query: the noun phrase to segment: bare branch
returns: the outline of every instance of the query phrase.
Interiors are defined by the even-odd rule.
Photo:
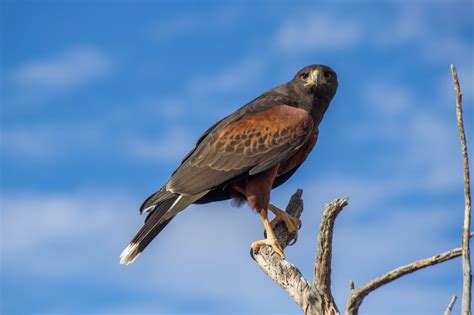
[[[349,288],[351,291],[355,289],[355,284],[353,280],[350,280],[349,283]]]
[[[348,203],[348,198],[346,197],[341,199],[337,199],[326,205],[323,214],[321,221],[318,239],[318,249],[314,265],[314,276],[313,285],[317,287],[320,291],[328,297],[328,299],[332,300],[331,287],[331,271],[332,249],[332,244],[334,225],[337,216]]]
[[[304,206],[302,198],[302,193],[303,193],[302,189],[298,189],[291,197],[289,202],[286,208],[286,212],[293,217],[300,218],[301,215],[304,209]],[[283,249],[291,244],[295,240],[296,236],[295,234],[292,235],[288,233],[288,230],[284,222],[280,222],[274,227],[274,232]]]
[[[288,292],[291,297],[301,308],[305,315],[335,314],[339,314],[331,294],[326,294],[314,285],[312,285],[306,280],[297,267],[285,260],[283,260],[278,256],[270,246],[262,246],[254,255],[255,260],[264,273],[268,276],[281,287]],[[345,199],[337,199],[330,204],[325,208],[325,212],[331,212],[332,214],[323,216],[321,225],[326,227],[331,230],[324,233],[331,237],[326,237],[327,241],[323,242],[323,246],[329,246],[329,250],[325,250],[331,255],[331,250],[332,231],[335,217],[347,203],[347,198]],[[294,217],[299,218],[303,210],[302,191],[299,189],[292,197],[285,211]],[[290,235],[284,223],[278,223],[273,230],[283,249],[294,241],[297,235]],[[331,257],[325,258],[330,265]],[[325,222],[328,220],[332,220],[332,222]],[[333,214],[335,210],[337,213]]]
[[[257,263],[263,272],[287,292],[294,301],[305,311],[309,306],[308,297],[310,290],[310,285],[295,265],[281,259],[274,251],[271,247],[266,246],[259,249],[258,253],[254,255]],[[320,304],[318,301],[319,297],[315,296],[314,301],[314,305]],[[315,314],[321,313],[319,309]]]
[[[460,136],[462,154],[464,166],[464,187],[465,201],[464,222],[462,232],[462,241],[463,257],[462,261],[463,271],[463,283],[462,306],[462,314],[471,314],[471,287],[472,277],[471,273],[470,250],[471,201],[470,188],[469,163],[466,139],[463,120],[462,99],[462,95],[455,65],[451,65],[451,69],[456,96],[456,108],[458,128]]]
[[[274,281],[281,287],[286,290],[293,300],[299,305],[306,315],[316,315],[339,314],[338,310],[331,293],[331,275],[332,243],[335,221],[338,215],[348,203],[348,198],[334,200],[325,207],[318,237],[318,249],[314,265],[314,279],[312,285],[307,281],[297,267],[289,262],[280,258],[270,246],[263,246],[254,254],[254,258],[261,269]],[[458,248],[427,258],[419,260],[397,268],[372,280],[360,288],[356,288],[352,280],[349,285],[351,291],[345,313],[347,315],[357,315],[364,298],[373,291],[407,274],[412,273],[423,268],[441,263],[463,255],[463,278],[464,282],[462,304],[462,314],[471,315],[471,288],[470,237],[474,235],[470,229],[471,209],[469,167],[467,148],[462,113],[462,98],[455,66],[451,65],[452,74],[456,93],[456,104],[458,127],[461,140],[461,145],[464,167],[465,210],[462,239],[462,247]],[[283,249],[296,240],[297,234],[289,234],[285,224],[279,222],[273,230]],[[302,190],[298,190],[292,197],[286,210],[290,215],[299,218],[303,210],[303,203],[301,198]],[[445,312],[446,315],[450,314],[457,297],[453,296]]]
[[[362,303],[364,298],[373,291],[384,285],[405,275],[416,271],[423,268],[441,263],[462,255],[462,248],[457,248],[428,258],[419,260],[404,266],[395,269],[385,274],[374,279],[362,287],[352,290],[348,300],[346,311],[346,315],[357,315],[359,308]]]
[[[288,292],[290,296],[305,312],[305,314],[321,314],[321,309],[312,309],[321,305],[319,294],[313,294],[309,283],[295,265],[283,260],[276,254],[272,248],[268,246],[264,246],[259,249],[257,253],[254,253],[254,258],[263,272],[281,287]],[[299,218],[303,210],[302,190],[298,189],[296,193],[291,198],[286,210],[290,215]],[[288,231],[285,225],[280,223],[275,226],[274,232],[282,247],[285,248],[293,240],[296,235],[289,235]]]
[[[457,299],[457,296],[455,295],[453,295],[444,313],[444,315],[450,315],[451,312]]]

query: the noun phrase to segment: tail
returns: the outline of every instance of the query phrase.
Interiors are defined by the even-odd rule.
[[[207,193],[207,191],[197,195],[187,196],[186,195],[172,194],[170,198],[159,202],[158,204],[154,205],[152,211],[146,219],[144,224],[140,230],[125,249],[123,251],[120,256],[120,263],[127,265],[133,262],[139,255],[150,243],[166,226],[178,213],[194,202],[199,199]],[[143,205],[141,211],[144,207],[148,209],[152,207]]]

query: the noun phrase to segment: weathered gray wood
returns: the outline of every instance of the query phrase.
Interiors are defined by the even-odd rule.
[[[348,203],[348,198],[336,199],[325,207],[322,218],[318,240],[319,246],[315,261],[314,280],[311,285],[295,265],[283,259],[269,246],[262,246],[257,252],[253,253],[255,260],[263,272],[287,292],[292,299],[299,305],[305,315],[334,315],[339,314],[338,308],[334,301],[330,288],[331,282],[330,276],[331,272],[332,240],[334,225],[337,216]],[[360,288],[356,288],[351,280],[350,285],[351,290],[345,311],[345,315],[357,315],[364,298],[372,292],[380,287],[405,275],[426,267],[438,264],[462,255],[462,248],[458,248],[427,258],[419,260],[391,271],[372,280]],[[284,223],[279,223],[273,230],[283,249],[296,240],[296,234],[290,235]],[[303,210],[302,192],[300,188],[291,198],[286,210],[290,215],[299,218]]]
[[[455,295],[453,295],[444,313],[444,315],[450,315],[451,313],[455,303],[457,299],[457,296]]]
[[[464,191],[465,201],[464,220],[462,232],[462,245],[463,253],[462,257],[463,275],[462,311],[462,314],[467,315],[471,315],[471,286],[472,280],[470,256],[470,245],[471,223],[471,203],[470,186],[469,163],[466,139],[463,120],[462,99],[462,95],[458,78],[457,71],[454,65],[451,65],[451,69],[456,96],[456,110],[458,127],[461,143],[461,147],[464,169]]]
[[[404,266],[395,269],[370,281],[362,287],[351,290],[351,292],[348,300],[345,315],[357,315],[364,298],[369,294],[380,287],[403,276],[423,268],[441,263],[462,255],[462,248],[457,248],[428,258],[419,260]]]
[[[321,290],[319,285],[313,285],[308,282],[296,266],[285,260],[281,259],[270,246],[263,246],[254,255],[255,260],[264,273],[268,276],[288,293],[293,300],[301,307],[305,315],[334,314],[339,314],[330,291],[331,290]],[[325,254],[318,255],[325,265],[321,268],[321,272],[327,268],[330,273],[332,233],[335,218],[337,215],[347,203],[347,199],[337,199],[325,207],[321,226],[323,238],[320,238],[321,248],[320,252]],[[300,188],[292,197],[286,209],[289,214],[295,217],[299,218],[304,208],[302,198],[302,191]],[[289,235],[285,224],[279,222],[274,230],[275,234],[283,249],[296,240],[297,235]],[[330,281],[328,277],[324,277],[325,281]]]
[[[335,315],[339,313],[331,292],[331,275],[332,241],[334,230],[334,224],[337,216],[348,203],[348,198],[334,200],[325,207],[322,218],[318,238],[318,249],[314,266],[314,279],[311,284],[307,281],[296,266],[283,259],[269,246],[261,247],[254,255],[256,262],[263,271],[267,275],[281,287],[287,291],[290,296],[301,308],[305,315]],[[463,255],[463,281],[462,314],[471,315],[471,286],[470,239],[473,235],[470,228],[471,210],[469,165],[462,113],[462,96],[455,67],[452,64],[451,68],[456,92],[456,104],[458,127],[460,133],[462,153],[464,165],[464,181],[465,203],[464,220],[462,238],[462,247],[458,248],[427,258],[416,261],[412,263],[395,269],[372,280],[360,288],[355,288],[354,282],[350,282],[350,293],[345,311],[345,315],[356,315],[365,297],[380,287],[405,275],[426,267],[438,264]],[[284,223],[279,223],[273,230],[283,249],[296,240],[297,234],[290,235]],[[300,188],[292,197],[286,210],[290,215],[299,218],[303,210],[302,191]],[[449,314],[456,300],[454,295],[444,314]]]
[[[321,309],[316,307],[321,304],[319,295],[312,294],[309,283],[302,274],[297,267],[285,260],[281,259],[279,255],[269,246],[264,246],[253,254],[255,260],[263,272],[287,292],[290,296],[301,308],[307,315],[317,314],[321,314]],[[286,212],[299,219],[304,209],[302,197],[302,190],[298,189],[296,193],[291,198],[286,208]],[[288,246],[291,242],[296,240],[297,234],[289,235],[288,231],[284,223],[279,223],[274,227],[274,232],[283,249]]]
[[[335,309],[338,310],[332,296],[331,287],[331,272],[332,250],[332,244],[334,225],[337,216],[348,203],[348,197],[341,199],[337,199],[325,206],[318,236],[318,248],[314,266],[314,275],[313,286],[320,290],[334,306]]]

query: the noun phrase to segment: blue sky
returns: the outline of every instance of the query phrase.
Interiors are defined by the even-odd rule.
[[[161,185],[203,130],[217,120],[272,87],[290,79],[304,65],[318,63],[329,65],[339,74],[339,90],[321,125],[319,142],[308,160],[295,176],[271,195],[275,204],[283,206],[295,188],[303,187],[306,207],[298,244],[286,250],[287,256],[310,279],[316,244],[315,239],[323,206],[335,197],[350,196],[350,203],[336,223],[332,286],[338,305],[345,305],[349,279],[359,285],[397,266],[459,246],[463,207],[462,169],[449,64],[456,63],[463,91],[467,134],[472,149],[474,136],[473,3],[460,1],[249,2],[7,1],[1,2],[1,301],[1,314],[300,314],[296,305],[260,271],[248,255],[250,243],[263,235],[259,217],[246,208],[234,209],[228,202],[192,207],[176,219],[132,266],[119,266],[118,255],[142,223],[137,209],[143,199]],[[363,314],[441,314],[453,294],[461,294],[461,263],[459,259],[410,275],[371,294],[360,309]]]

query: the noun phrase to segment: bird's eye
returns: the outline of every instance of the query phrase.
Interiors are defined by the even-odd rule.
[[[323,76],[325,76],[323,77],[327,79],[331,78],[331,73],[329,71],[325,71],[327,72],[324,72]]]
[[[304,73],[300,75],[300,78],[304,80],[308,79],[309,76],[308,73]]]

